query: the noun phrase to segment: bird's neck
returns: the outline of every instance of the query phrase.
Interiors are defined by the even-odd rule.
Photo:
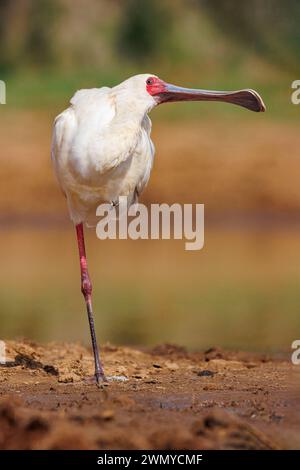
[[[145,117],[151,109],[151,107],[147,105],[147,103],[140,102],[127,100],[126,101],[121,99],[117,101],[116,106],[117,110],[116,115],[114,120],[116,124],[119,124],[132,127],[140,127]]]

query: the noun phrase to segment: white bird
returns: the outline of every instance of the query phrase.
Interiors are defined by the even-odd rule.
[[[260,96],[254,90],[243,90],[231,92],[201,90],[184,88],[169,84],[151,74],[142,74],[131,77],[113,88],[106,87],[78,90],[70,101],[70,107],[57,116],[54,123],[52,146],[52,159],[58,181],[66,197],[70,216],[76,228],[81,270],[81,288],[86,304],[90,328],[95,364],[95,378],[98,383],[105,379],[103,368],[101,363],[95,333],[92,306],[92,286],[88,272],[84,240],[83,223],[88,222],[95,217],[97,206],[102,203],[116,203],[120,196],[126,196],[129,205],[135,202],[149,180],[154,158],[154,146],[150,138],[151,124],[148,114],[155,106],[162,103],[180,101],[221,101],[238,105],[259,112],[266,109]]]

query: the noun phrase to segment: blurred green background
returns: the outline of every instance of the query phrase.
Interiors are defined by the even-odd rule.
[[[216,89],[254,88],[262,95],[268,111],[260,115],[236,107],[218,103],[184,103],[162,106],[153,111],[153,137],[157,153],[151,179],[140,201],[148,204],[155,202],[205,203],[205,248],[198,252],[185,252],[182,241],[98,241],[93,229],[87,232],[87,246],[95,296],[96,325],[101,342],[148,345],[163,342],[175,342],[193,349],[202,349],[213,345],[254,350],[287,350],[300,333],[300,203],[299,106],[291,104],[292,82],[300,77],[300,3],[295,0],[255,0],[248,2],[233,0],[88,0],[84,2],[77,0],[0,0],[0,79],[7,83],[7,104],[0,106],[1,177],[0,202],[1,269],[0,276],[0,331],[3,338],[23,336],[39,340],[79,340],[89,343],[88,329],[80,286],[78,259],[74,229],[68,219],[66,205],[54,178],[49,157],[53,117],[66,107],[71,96],[79,88],[112,86],[134,74],[148,72],[158,75],[167,81],[185,86]]]

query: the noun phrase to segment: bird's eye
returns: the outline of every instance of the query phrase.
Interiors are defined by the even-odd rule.
[[[148,85],[152,85],[153,83],[153,79],[149,78],[146,80],[146,84]]]

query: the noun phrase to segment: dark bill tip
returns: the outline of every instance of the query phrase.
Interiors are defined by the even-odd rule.
[[[265,104],[259,94],[253,90],[247,89],[228,94],[228,99],[224,99],[228,102],[234,104],[244,107],[255,112],[265,112],[266,110]]]

